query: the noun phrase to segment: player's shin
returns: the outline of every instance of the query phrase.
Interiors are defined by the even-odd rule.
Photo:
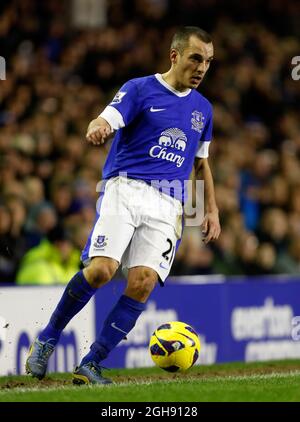
[[[75,274],[66,287],[61,299],[52,315],[48,324],[39,336],[39,340],[43,342],[51,339],[51,344],[56,346],[62,331],[68,323],[88,302],[98,289],[92,288],[85,278],[82,270],[78,272]]]
[[[141,313],[145,310],[145,304],[137,301],[123,294],[106,319],[103,326],[102,330],[99,334],[95,342],[92,344],[90,352],[83,358],[81,365],[91,361],[98,363],[105,359],[110,351],[122,340],[123,340],[132,329]]]

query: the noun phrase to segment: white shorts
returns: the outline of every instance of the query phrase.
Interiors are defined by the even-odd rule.
[[[101,256],[113,258],[122,264],[123,270],[138,266],[146,266],[155,270],[162,282],[168,277],[182,233],[182,219],[183,209],[180,201],[160,192],[155,188],[143,181],[130,179],[118,176],[108,180],[104,191],[100,196],[97,208],[97,218],[86,245],[82,253],[82,261],[86,266],[92,257]]]

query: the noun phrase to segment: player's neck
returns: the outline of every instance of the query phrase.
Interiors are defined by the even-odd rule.
[[[161,75],[164,81],[174,89],[177,91],[182,92],[188,91],[189,88],[188,88],[180,83],[177,79],[176,76],[172,70],[171,68],[169,71],[164,73]]]

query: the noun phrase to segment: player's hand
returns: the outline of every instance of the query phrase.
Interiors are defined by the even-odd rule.
[[[202,223],[201,227],[203,238],[204,243],[206,244],[210,242],[211,241],[217,240],[220,234],[221,230],[219,219],[219,215],[218,211],[214,211],[206,214]]]
[[[99,145],[104,144],[104,143],[106,139],[111,133],[111,129],[109,125],[105,125],[95,125],[88,129],[86,136],[87,141],[92,144],[95,145]]]

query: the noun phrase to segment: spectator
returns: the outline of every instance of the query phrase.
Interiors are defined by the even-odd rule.
[[[300,275],[300,236],[293,238],[287,251],[279,254],[276,264],[276,269],[278,273],[291,274],[295,274]]]
[[[22,261],[17,275],[16,280],[19,285],[24,284],[40,284],[44,285],[55,284],[66,284],[74,272],[79,270],[80,256],[80,252],[73,247],[68,234],[64,228],[60,226],[56,226],[48,232],[47,239],[42,240],[40,244],[27,252]]]
[[[258,246],[258,247],[255,260],[254,268],[254,272],[258,275],[271,274],[275,274],[276,272],[276,251],[274,247],[271,243],[263,243]]]
[[[14,282],[18,261],[18,255],[15,248],[16,244],[16,240],[11,234],[12,220],[12,216],[8,208],[4,205],[0,205],[0,283],[10,283]]]

